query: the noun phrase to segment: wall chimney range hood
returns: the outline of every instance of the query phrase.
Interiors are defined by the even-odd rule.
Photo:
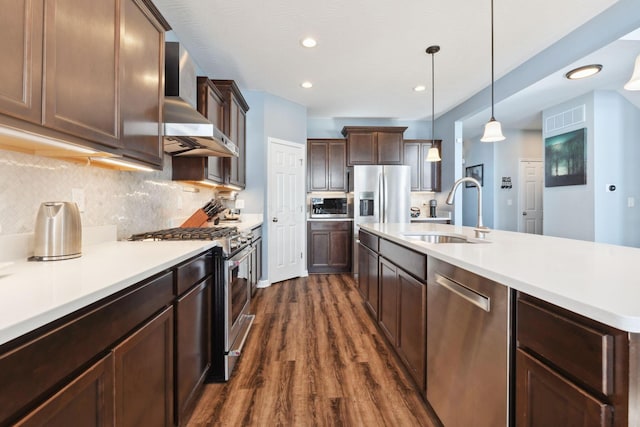
[[[165,42],[165,75],[164,122],[164,151],[171,155],[205,157],[209,156],[226,157],[238,157],[238,147],[212,123],[195,109],[197,96],[196,75],[195,65],[186,50],[177,42]]]

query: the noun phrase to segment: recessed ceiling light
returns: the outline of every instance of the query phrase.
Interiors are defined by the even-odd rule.
[[[308,48],[312,48],[316,46],[317,46],[317,42],[314,38],[308,37],[301,40],[302,47],[303,46]]]
[[[305,88],[306,89],[312,88],[313,86],[314,85],[310,82],[308,81],[304,81],[306,82],[301,83],[301,87]]]
[[[422,85],[415,86],[413,90],[417,92],[421,92],[426,90],[426,86]]]
[[[592,65],[583,66],[572,70],[566,73],[565,76],[568,79],[573,80],[585,78],[590,77],[600,72],[603,66],[599,64],[590,64]]]

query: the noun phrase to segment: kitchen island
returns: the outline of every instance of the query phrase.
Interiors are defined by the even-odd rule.
[[[559,425],[638,426],[638,386],[640,314],[638,281],[640,249],[558,238],[493,230],[483,239],[476,239],[472,228],[448,225],[414,224],[363,224],[360,239],[362,245],[360,291],[368,308],[429,403],[445,425]],[[432,243],[439,240],[459,243]]]

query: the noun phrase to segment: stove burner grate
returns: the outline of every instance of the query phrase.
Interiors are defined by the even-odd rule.
[[[146,232],[133,235],[128,239],[132,241],[147,240],[213,240],[228,237],[232,237],[238,235],[237,227],[212,227],[190,228],[182,228],[178,227],[169,229],[150,232]]]

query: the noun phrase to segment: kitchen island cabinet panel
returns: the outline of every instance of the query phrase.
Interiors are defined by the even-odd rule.
[[[114,349],[115,367],[115,407],[116,425],[124,427],[135,427],[144,425],[157,426],[173,426],[173,308],[169,307],[125,340]]]
[[[398,267],[383,258],[379,258],[379,313],[378,322],[387,338],[395,348],[398,346],[398,328],[399,292]]]
[[[1,3],[2,12],[0,16],[0,39],[3,43],[0,52],[0,113],[5,114],[35,123],[40,123],[41,119],[42,58],[43,0],[6,0]]]
[[[32,427],[43,426],[56,427],[79,426],[108,426],[115,425],[114,410],[114,354],[110,353],[79,376],[48,400],[19,421],[15,426],[24,427]]]
[[[517,293],[516,318],[517,345],[516,374],[516,405],[518,425],[530,425],[531,421],[542,419],[556,422],[548,425],[599,425],[627,426],[629,417],[629,355],[629,339],[627,333],[576,314],[523,293]]]
[[[46,2],[44,31],[43,120],[45,126],[112,147],[121,147],[119,115],[119,66],[120,36],[119,32],[120,18],[120,0],[103,0],[98,2],[82,0],[57,0]]]
[[[517,377],[516,425],[525,427],[548,426],[592,426],[613,427],[613,407],[597,399],[589,394],[523,351],[518,348],[516,357]]]
[[[426,341],[426,285],[407,274],[402,270],[398,268],[399,296],[399,307],[398,320],[399,324],[398,345],[398,352],[420,390],[424,393],[425,385]]]
[[[161,104],[164,94],[163,76],[164,72],[164,30],[162,26],[141,2],[143,0],[122,0],[122,12],[120,38],[120,70],[121,140],[124,150],[124,155],[160,168],[163,164],[163,154]]]

